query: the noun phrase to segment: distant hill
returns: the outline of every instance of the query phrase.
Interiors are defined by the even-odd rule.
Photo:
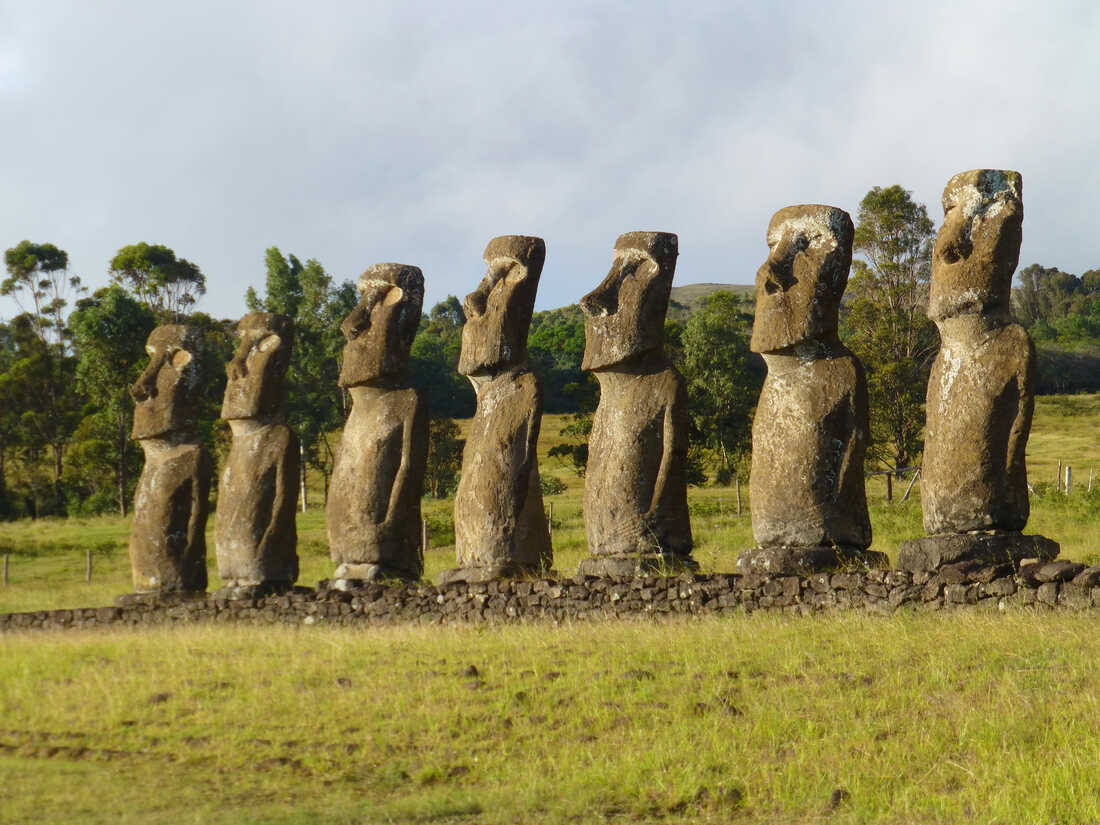
[[[685,321],[699,306],[704,298],[717,291],[730,291],[752,300],[756,287],[749,285],[713,283],[701,283],[673,287],[671,291],[668,319]]]

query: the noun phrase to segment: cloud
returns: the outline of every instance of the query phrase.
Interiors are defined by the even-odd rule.
[[[482,273],[480,254],[490,236],[515,232],[543,235],[549,250],[538,304],[546,308],[574,301],[603,277],[618,233],[639,228],[675,231],[681,235],[678,281],[750,281],[765,252],[764,232],[772,212],[788,203],[825,202],[854,211],[871,186],[902,183],[937,216],[940,189],[952,173],[977,166],[1017,168],[1024,174],[1027,215],[1022,263],[1036,260],[1074,272],[1098,265],[1091,243],[1098,191],[1092,145],[1100,123],[1090,90],[1098,74],[1098,12],[1085,3],[1026,4],[973,2],[911,6],[875,3],[517,4],[191,2],[186,4],[42,2],[7,6],[0,16],[0,101],[6,198],[0,199],[4,247],[27,238],[54,241],[69,251],[75,269],[95,284],[104,282],[106,262],[120,246],[142,240],[167,244],[204,268],[211,290],[200,306],[220,316],[240,315],[246,286],[263,284],[263,250],[270,245],[320,260],[338,279],[352,279],[373,261],[398,260],[424,268],[428,303],[473,289]]]

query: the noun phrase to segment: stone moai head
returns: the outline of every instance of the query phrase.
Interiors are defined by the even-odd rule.
[[[539,237],[511,235],[496,237],[489,242],[482,257],[489,269],[476,290],[466,296],[463,307],[466,316],[458,372],[468,376],[485,375],[525,363],[527,359],[527,338],[539,281],[545,258],[545,242]]]
[[[424,291],[424,279],[420,268],[397,263],[378,263],[366,269],[356,284],[361,299],[340,326],[346,340],[338,383],[342,387],[358,386],[380,379],[404,379],[407,373],[409,353],[420,320]]]
[[[1022,177],[1018,172],[1002,170],[972,170],[954,175],[946,185],[943,195],[944,220],[936,239],[933,255],[928,317],[937,320],[965,314],[978,314],[1007,317],[1010,311],[1011,279],[1017,265],[1022,237]]]
[[[851,265],[854,228],[849,214],[841,209],[824,205],[797,205],[783,208],[772,217],[767,233],[769,256],[756,275],[755,317],[750,345],[753,352],[764,353],[779,351],[808,340],[831,342],[836,340],[839,308]]]
[[[199,362],[202,349],[202,335],[198,329],[182,325],[166,325],[154,329],[147,340],[146,350],[150,357],[149,364],[130,390],[135,403],[132,437],[137,440],[156,438],[172,433],[187,435],[197,431],[196,404],[200,381]]]
[[[283,381],[290,362],[294,337],[294,323],[288,316],[270,313],[252,313],[243,317],[237,325],[238,347],[227,367],[227,382],[221,415],[226,420],[261,418],[277,413],[280,407]]]
[[[661,232],[630,232],[620,236],[615,243],[613,264],[609,273],[599,286],[581,299],[580,305],[587,317],[585,325],[586,343],[581,369],[596,370],[613,366],[636,356],[663,351],[664,326],[678,251],[678,238],[676,234]]]

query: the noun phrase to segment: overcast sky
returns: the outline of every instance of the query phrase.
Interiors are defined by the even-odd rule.
[[[538,306],[545,309],[574,302],[606,275],[616,235],[633,229],[679,233],[678,285],[706,281],[749,283],[766,254],[765,229],[774,210],[795,203],[827,203],[855,212],[869,187],[902,184],[941,221],[941,189],[952,173],[976,167],[1014,168],[1023,174],[1025,214],[1022,266],[1036,261],[1076,273],[1100,266],[1100,101],[1100,4],[1093,2],[762,2],[610,3],[232,2],[67,2],[0,0],[0,247],[50,240],[70,252],[71,269],[93,287],[107,283],[106,264],[120,246],[141,241],[165,244],[202,267],[209,291],[197,308],[225,318],[241,315],[247,285],[263,286],[266,247],[318,259],[336,279],[353,279],[374,261],[420,265],[426,276],[426,308],[449,293],[465,295],[484,274],[480,256],[491,236],[514,233],[540,235],[548,244]]]

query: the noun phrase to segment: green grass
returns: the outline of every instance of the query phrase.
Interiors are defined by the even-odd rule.
[[[1100,616],[1020,613],[838,617],[794,620],[764,615],[688,621],[513,626],[504,628],[270,629],[218,626],[118,632],[8,635],[0,649],[0,782],[4,822],[150,823],[599,822],[837,822],[1084,822],[1100,820],[1100,670]],[[832,809],[838,788],[850,795]]]

